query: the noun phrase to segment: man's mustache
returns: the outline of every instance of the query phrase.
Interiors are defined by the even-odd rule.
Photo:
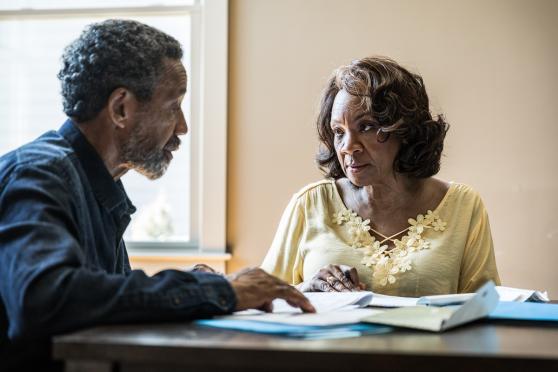
[[[179,148],[181,144],[181,140],[176,136],[173,136],[167,143],[164,148],[165,150],[170,151],[175,151]]]

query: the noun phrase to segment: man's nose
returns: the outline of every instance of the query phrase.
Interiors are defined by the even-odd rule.
[[[187,134],[188,130],[188,128],[186,120],[184,115],[181,110],[180,114],[177,125],[176,124],[175,133],[177,135],[183,135]]]

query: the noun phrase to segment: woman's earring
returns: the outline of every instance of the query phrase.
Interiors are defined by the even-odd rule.
[[[376,133],[377,141],[380,143],[384,143],[389,139],[390,135],[390,133],[389,132],[385,132],[384,133],[383,128],[379,128]]]

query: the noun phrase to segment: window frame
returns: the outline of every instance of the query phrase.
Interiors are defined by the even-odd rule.
[[[5,10],[0,10],[0,18],[39,16],[82,15],[95,15],[128,16],[136,14],[186,12],[191,16],[191,71],[188,71],[188,92],[191,96],[191,116],[189,124],[189,133],[191,145],[190,225],[190,240],[186,242],[126,241],[129,255],[156,256],[173,255],[177,256],[189,255],[222,256],[227,259],[231,256],[226,253],[226,211],[227,115],[228,57],[228,0],[194,0],[193,5],[163,5],[110,7],[58,8],[24,8]]]

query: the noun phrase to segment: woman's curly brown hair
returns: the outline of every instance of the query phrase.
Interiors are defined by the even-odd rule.
[[[429,109],[429,100],[421,76],[410,72],[389,58],[381,57],[369,57],[353,61],[350,65],[339,67],[329,80],[323,94],[317,124],[318,133],[321,144],[317,157],[317,162],[327,177],[337,179],[345,176],[337,157],[334,145],[334,134],[330,126],[332,107],[336,94],[343,89],[350,94],[361,98],[361,104],[380,125],[380,130],[399,139],[401,146],[393,164],[394,171],[416,178],[427,178],[439,172],[444,139],[449,126],[440,114],[434,120]]]

